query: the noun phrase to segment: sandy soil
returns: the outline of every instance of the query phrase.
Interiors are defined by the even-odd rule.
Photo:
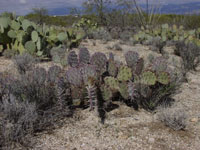
[[[144,110],[135,111],[133,108],[131,108],[120,102],[114,102],[117,108],[107,113],[106,116],[105,124],[101,124],[95,113],[87,109],[83,110],[77,110],[72,118],[67,118],[61,122],[63,122],[63,126],[57,128],[51,132],[45,132],[39,133],[33,138],[37,141],[33,149],[34,150],[199,150],[200,144],[200,92],[200,66],[196,72],[189,72],[187,75],[188,83],[183,83],[178,94],[174,96],[175,99],[178,106],[184,108],[188,114],[187,127],[185,131],[174,131],[158,121],[156,114],[149,113]],[[0,71],[13,71],[13,65],[11,61],[0,57]],[[87,43],[83,43],[91,52],[100,51],[108,54],[110,50],[108,50],[100,44],[95,46]],[[121,59],[123,59],[122,54],[124,52],[111,50],[112,51]],[[43,65],[50,66],[44,63]]]

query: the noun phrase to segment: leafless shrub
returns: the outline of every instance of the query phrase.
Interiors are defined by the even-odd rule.
[[[7,58],[11,58],[18,54],[19,53],[15,50],[11,49],[8,49],[3,52],[3,56],[5,56]]]
[[[161,121],[167,126],[177,131],[178,130],[182,130],[186,128],[186,120],[187,118],[186,113],[183,109],[176,106],[172,106],[170,109],[170,107],[166,108],[162,108],[160,107],[158,111],[158,119]]]
[[[191,70],[195,70],[195,69],[200,62],[200,48],[196,45],[193,43],[187,43],[187,44],[183,41],[179,41],[181,42],[177,42],[176,45],[175,54],[182,57],[184,65],[184,67],[186,71]]]
[[[121,46],[117,43],[113,45],[113,49],[118,51],[122,51],[122,50]]]
[[[92,33],[91,38],[95,39],[99,39],[105,41],[111,41],[112,39],[111,35],[110,34],[106,29],[102,27],[102,28],[97,29],[97,30]]]
[[[33,133],[34,129],[34,123],[35,125],[37,118],[38,120],[38,115],[36,111],[36,107],[35,103],[30,103],[27,101],[19,101],[11,94],[7,95],[4,95],[2,100],[0,103],[0,113],[3,117],[0,120],[0,148],[5,147],[9,148],[13,143],[14,142],[25,143],[25,139],[24,137]]]
[[[13,59],[13,61],[17,68],[20,74],[23,74],[27,71],[31,69],[32,69],[36,62],[36,61],[30,54],[26,53],[23,53],[25,54],[15,56]]]

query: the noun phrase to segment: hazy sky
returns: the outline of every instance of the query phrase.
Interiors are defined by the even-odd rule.
[[[12,12],[16,12],[18,14],[22,15],[27,13],[31,11],[32,8],[39,7],[44,7],[48,9],[49,8],[67,7],[72,7],[81,6],[82,2],[87,1],[85,0],[0,0],[0,13],[6,11]],[[158,1],[161,3],[179,3],[190,2],[194,2],[199,1],[200,3],[200,0],[149,0],[152,1]],[[141,1],[146,1],[144,0],[138,0]]]

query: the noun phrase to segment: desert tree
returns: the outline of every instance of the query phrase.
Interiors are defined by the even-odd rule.
[[[146,28],[154,26],[157,24],[161,15],[160,14],[160,5],[159,1],[151,0],[153,1],[147,0],[143,1],[143,3],[142,3],[137,0],[117,0],[117,3],[124,7],[129,13],[131,13],[135,14],[135,21],[137,22],[138,26]],[[143,4],[145,5],[140,5]]]
[[[111,4],[111,0],[88,0],[83,3],[83,7],[85,8],[85,13],[88,14],[95,14],[98,18],[98,20],[99,24],[104,25],[106,25],[107,21],[106,20],[106,13],[108,12],[110,4]]]
[[[35,21],[39,24],[43,24],[45,20],[45,18],[48,14],[48,10],[46,8],[40,7],[42,8],[34,8],[32,9],[32,13],[31,14],[35,15]]]

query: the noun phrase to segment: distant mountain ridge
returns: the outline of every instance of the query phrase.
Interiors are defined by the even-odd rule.
[[[189,2],[191,3],[177,4],[171,4],[163,5],[161,8],[161,13],[164,14],[186,14],[199,13],[200,11],[200,2]]]
[[[187,14],[198,13],[196,12],[200,13],[200,2],[189,2],[191,3],[175,4],[165,4],[160,6],[160,12],[163,14]],[[59,8],[49,9],[49,15],[58,15],[62,16],[63,15],[69,15],[70,13],[70,7],[63,7]],[[145,5],[142,5],[140,6],[145,7]],[[80,9],[82,9],[81,7]]]

